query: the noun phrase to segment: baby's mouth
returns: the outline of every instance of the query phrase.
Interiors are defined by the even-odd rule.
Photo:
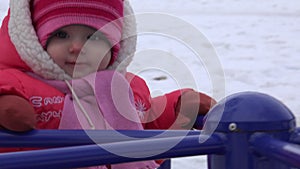
[[[77,71],[75,70],[79,71],[82,71],[88,69],[89,65],[87,63],[83,62],[66,62],[66,64],[69,68],[70,69],[73,71]]]
[[[74,67],[77,66],[86,66],[87,64],[88,63],[83,62],[69,61],[65,63],[67,64],[65,65],[74,66]]]

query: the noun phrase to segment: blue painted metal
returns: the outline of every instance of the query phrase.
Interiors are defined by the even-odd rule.
[[[96,145],[87,145],[71,147],[56,148],[43,150],[0,154],[0,166],[4,169],[8,168],[13,169],[25,168],[36,169],[54,169],[61,168],[59,169],[69,168],[84,167],[98,165],[103,165],[107,163],[111,164],[135,161],[169,158],[214,153],[223,153],[225,152],[223,140],[217,135],[213,135],[207,139],[203,144],[199,142],[199,135],[190,135],[192,136],[180,137],[175,137],[155,139],[151,138],[138,140],[126,141]],[[170,149],[166,149],[166,147],[170,147]],[[201,137],[208,137],[202,135]],[[117,154],[123,155],[121,156],[115,154]]]
[[[257,131],[284,130],[288,130],[296,125],[295,118],[291,111],[281,102],[274,98],[268,95],[260,93],[254,92],[241,92],[227,97],[222,100],[212,109],[207,117],[207,121],[210,123],[206,123],[207,127],[210,125],[218,125],[216,131],[221,132],[231,132],[228,127],[231,122],[236,123],[240,132],[246,131],[247,132],[252,131],[256,132]]]
[[[274,138],[268,134],[264,134],[258,133],[251,136],[250,142],[253,147],[254,151],[258,152],[258,153],[267,157],[275,160],[279,160],[282,162],[286,163],[287,165],[300,168],[300,145],[298,145],[282,141]]]
[[[210,169],[288,169],[289,167],[281,162],[265,158],[258,154],[256,154],[251,150],[249,140],[255,132],[261,132],[270,133],[275,138],[285,141],[289,141],[290,131],[295,130],[295,118],[288,108],[279,101],[272,97],[261,93],[253,92],[240,92],[242,93],[235,94],[228,97],[219,102],[209,113],[206,120],[206,130],[211,130],[215,127],[215,133],[223,133],[227,140],[226,144],[227,146],[227,152],[223,155],[210,155],[208,159],[208,164]]]
[[[60,147],[81,145],[109,143],[123,141],[137,140],[143,138],[155,138],[178,137],[182,137],[190,135],[200,135],[201,131],[175,130],[149,130],[145,131],[137,130],[128,130],[130,131],[122,130],[36,130],[24,133],[20,133],[5,131],[0,132],[0,147],[39,147],[37,148],[46,147]]]
[[[193,127],[197,129],[202,129],[204,125],[204,115],[198,115],[196,118],[196,120]]]
[[[292,143],[299,144],[300,146],[300,128],[298,128],[291,134],[290,141]]]
[[[166,160],[160,165],[158,169],[171,169],[171,160],[169,159],[167,160]]]

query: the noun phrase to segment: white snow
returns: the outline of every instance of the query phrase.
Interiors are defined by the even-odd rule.
[[[130,0],[136,13],[141,15],[138,28],[143,30],[140,35],[137,55],[128,70],[135,72],[144,77],[150,87],[153,96],[168,92],[181,87],[192,87],[198,90],[215,96],[219,101],[223,96],[242,91],[258,91],[272,95],[287,105],[295,115],[299,127],[300,113],[300,92],[299,88],[300,78],[300,1],[294,0],[250,0],[173,0],[166,1],[156,0]],[[186,157],[172,160],[173,169],[187,168],[192,169],[207,169],[205,156]],[[191,48],[194,39],[202,36],[206,37],[209,41],[200,41],[199,48],[209,50],[211,43],[215,50],[219,65],[211,55],[207,55],[199,57],[195,54],[195,49]],[[8,5],[8,0],[0,0],[0,20],[5,16]],[[149,24],[150,30],[145,31],[141,24]],[[148,15],[153,16],[152,20],[146,19]],[[169,18],[171,22],[166,22],[165,18]],[[192,27],[197,30],[197,34],[193,31]],[[160,25],[153,25],[161,21]],[[161,28],[156,30],[155,26]]]

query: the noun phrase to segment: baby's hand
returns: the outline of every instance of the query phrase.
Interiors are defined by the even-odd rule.
[[[36,122],[35,113],[34,109],[30,103],[28,101],[21,97],[14,95],[3,95],[1,96],[0,97],[0,128],[8,129],[9,130],[19,132],[27,131],[35,128]]]
[[[178,120],[181,122],[181,126],[186,129],[191,129],[189,128],[195,127],[198,129],[202,129],[202,126],[194,126],[195,121],[197,118],[197,116],[205,116],[208,112],[212,106],[216,104],[215,100],[209,96],[199,92],[192,90],[185,90],[181,95],[177,103],[176,110],[176,112],[179,118],[183,120]]]

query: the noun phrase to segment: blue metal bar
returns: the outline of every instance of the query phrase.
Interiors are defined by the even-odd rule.
[[[127,141],[96,145],[89,145],[69,147],[48,149],[23,152],[6,153],[0,154],[0,165],[2,169],[17,169],[21,168],[40,169],[52,169],[60,168],[60,169],[92,166],[108,164],[106,163],[112,164],[128,162],[149,160],[188,156],[215,153],[225,153],[225,148],[224,141],[217,135],[210,136],[204,143],[200,143],[198,134],[184,137],[175,137],[152,139],[154,138],[149,138],[138,140]],[[199,137],[208,137],[203,135]]]
[[[298,167],[296,168],[300,167],[300,146],[298,145],[282,141],[274,138],[269,135],[260,133],[256,134],[255,134],[251,137],[250,142],[252,144],[255,151],[267,157],[276,159],[281,161],[291,166]]]
[[[300,128],[296,128],[296,129],[292,134],[290,140],[291,142],[296,144],[300,144]]]
[[[202,115],[198,115],[195,122],[193,127],[199,129],[203,128],[204,124],[204,117],[206,116]]]
[[[4,131],[0,131],[0,147],[39,147],[37,148],[46,147],[59,147],[72,146],[92,144],[97,144],[110,143],[114,142],[123,141],[136,140],[142,138],[149,138],[153,137],[157,138],[186,136],[187,135],[199,135],[202,133],[200,131],[180,130],[143,130],[145,131],[137,130],[81,130],[34,130],[29,132],[23,133],[19,133],[6,131],[2,130]]]
[[[171,161],[172,160],[168,159],[166,160],[161,164],[160,165],[158,169],[171,169]]]

